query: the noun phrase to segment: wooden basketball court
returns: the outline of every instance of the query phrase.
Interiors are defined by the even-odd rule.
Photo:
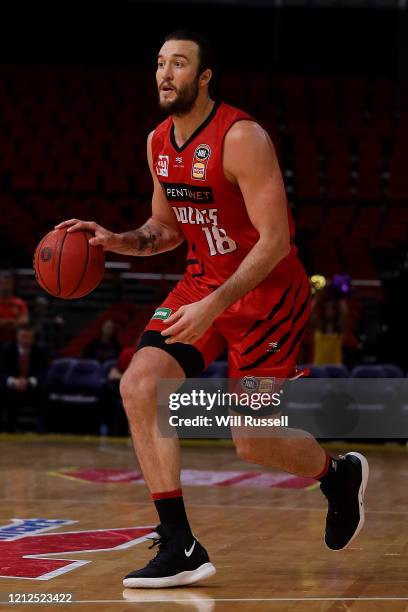
[[[407,460],[405,447],[375,447],[364,451],[370,463],[371,473],[367,496],[366,526],[348,550],[337,553],[326,550],[323,541],[325,502],[317,486],[309,481],[264,471],[257,466],[242,463],[228,445],[187,445],[183,450],[183,488],[191,522],[198,538],[203,542],[218,570],[215,577],[190,588],[155,590],[123,590],[122,578],[129,571],[145,564],[153,554],[144,538],[155,526],[157,518],[139,473],[129,441],[106,441],[51,437],[3,436],[1,440],[0,485],[0,561],[1,567],[0,590],[2,609],[28,609],[35,604],[23,604],[23,595],[72,593],[75,610],[187,610],[209,612],[213,610],[344,611],[408,611],[408,525]],[[10,594],[20,594],[20,603],[8,606]],[[54,600],[50,609],[61,608]]]

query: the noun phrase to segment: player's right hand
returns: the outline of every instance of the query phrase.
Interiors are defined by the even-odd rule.
[[[99,245],[105,250],[115,250],[118,245],[117,234],[112,232],[92,221],[84,221],[76,219],[69,219],[55,226],[55,229],[69,228],[66,231],[71,232],[82,230],[87,231],[95,235],[89,239],[89,244],[93,246]]]

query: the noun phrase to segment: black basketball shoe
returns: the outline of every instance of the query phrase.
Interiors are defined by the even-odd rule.
[[[160,525],[156,528],[159,538],[153,538],[153,543],[149,548],[158,545],[158,551],[155,557],[143,568],[130,573],[123,579],[123,586],[129,588],[157,588],[181,586],[191,584],[214,575],[217,571],[210,561],[207,552],[193,535],[180,531],[172,531],[166,526]]]
[[[329,486],[320,483],[321,490],[328,500],[328,511],[326,519],[325,542],[328,548],[332,550],[340,550],[346,548],[357,535],[363,526],[364,522],[364,495],[367,483],[369,472],[368,462],[364,456],[355,452],[351,452],[339,459],[342,462],[338,485],[335,481]]]

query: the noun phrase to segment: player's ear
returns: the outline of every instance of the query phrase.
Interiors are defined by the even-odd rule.
[[[209,69],[204,70],[200,76],[200,84],[203,86],[208,85],[210,81],[212,76],[212,72],[211,69],[207,68]]]

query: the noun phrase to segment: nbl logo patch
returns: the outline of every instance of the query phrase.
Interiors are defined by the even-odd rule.
[[[192,179],[199,180],[206,180],[206,175],[208,162],[211,154],[211,149],[209,145],[205,144],[200,144],[195,150],[193,158],[192,167],[192,171],[191,175]]]
[[[259,387],[259,381],[256,377],[252,376],[245,376],[241,381],[241,387],[245,389],[251,391],[257,391]]]
[[[248,391],[253,392],[258,391],[261,393],[271,393],[275,391],[276,378],[272,377],[265,377],[245,376],[241,381],[241,387]]]

